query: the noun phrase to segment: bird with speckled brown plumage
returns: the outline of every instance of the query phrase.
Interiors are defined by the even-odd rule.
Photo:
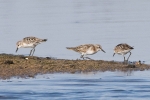
[[[68,49],[72,50],[81,54],[81,57],[79,58],[83,58],[84,59],[85,58],[90,59],[92,58],[86,57],[83,56],[88,55],[92,55],[96,53],[101,50],[102,51],[105,53],[106,52],[102,49],[101,45],[97,44],[83,44],[85,45],[81,45],[74,47],[65,47]]]
[[[16,53],[18,51],[19,48],[32,48],[29,55],[29,57],[31,54],[32,53],[32,57],[35,51],[35,48],[37,45],[40,44],[41,42],[46,42],[47,41],[47,39],[40,39],[36,37],[33,37],[31,36],[31,37],[26,37],[22,39],[21,41],[19,41],[16,44],[17,45]],[[33,53],[32,53],[33,52]]]
[[[130,53],[127,59],[128,62],[130,55],[131,57],[131,50],[134,49],[134,48],[129,45],[125,43],[120,43],[122,44],[118,44],[114,49],[114,53],[113,56],[116,54],[123,55],[124,57],[124,63],[126,60],[125,59],[125,55],[128,53]]]

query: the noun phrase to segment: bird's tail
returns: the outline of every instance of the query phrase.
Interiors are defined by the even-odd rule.
[[[72,47],[65,47],[70,50],[74,50],[76,48]]]
[[[67,49],[72,50],[78,52],[79,52],[78,48],[74,47],[66,47]]]

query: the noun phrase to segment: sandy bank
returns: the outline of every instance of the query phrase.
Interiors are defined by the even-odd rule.
[[[38,74],[52,73],[59,72],[67,72],[71,73],[80,72],[101,71],[114,71],[118,70],[122,71],[137,70],[145,70],[150,69],[150,65],[142,64],[124,64],[120,62],[109,61],[97,60],[73,60],[59,59],[55,59],[48,57],[42,58],[44,57],[31,57],[20,55],[2,54],[0,54],[0,78],[2,79],[6,79],[14,76],[25,77],[33,77]]]

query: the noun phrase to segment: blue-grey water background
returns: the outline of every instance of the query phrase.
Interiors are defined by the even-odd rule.
[[[66,74],[68,73],[62,74],[55,74],[39,75],[35,77],[37,78],[31,79],[33,78],[23,79],[19,79],[13,78],[9,80],[4,80],[0,81],[0,99],[29,100],[149,100],[150,96],[150,72],[148,71],[140,71],[132,72],[127,72],[98,72],[99,73],[93,72],[77,74]]]
[[[150,32],[150,0],[0,0],[0,41],[1,48],[0,49],[0,53],[28,55],[31,49],[21,49],[15,54],[16,46],[16,42],[21,39],[28,36],[35,36],[41,38],[46,38],[49,40],[46,42],[41,44],[36,47],[35,56],[49,57],[53,57],[63,59],[76,59],[80,57],[80,54],[72,51],[67,50],[66,47],[75,46],[82,44],[92,43],[93,44],[101,44],[106,53],[100,52],[94,55],[90,55],[91,59],[102,60],[109,60],[122,61],[124,57],[117,55],[113,56],[113,49],[117,44],[122,43],[127,43],[135,48],[132,52],[130,59],[130,61],[139,61],[137,60],[145,61],[145,63],[150,64],[149,52],[150,48],[149,44]],[[3,96],[24,99],[24,98],[33,99],[37,98],[48,99],[48,97],[52,97],[54,99],[62,99],[67,100],[74,99],[76,100],[80,98],[85,99],[109,99],[107,98],[116,99],[135,99],[150,98],[148,93],[150,93],[149,76],[149,72],[147,71],[137,72],[132,72],[137,74],[135,75],[126,75],[120,76],[114,72],[103,72],[95,74],[91,76],[85,74],[52,74],[48,77],[57,76],[56,79],[51,78],[48,80],[44,78],[43,79],[23,80],[24,81],[1,82],[0,97]],[[104,74],[103,80],[99,79]],[[83,79],[79,80],[82,77]]]

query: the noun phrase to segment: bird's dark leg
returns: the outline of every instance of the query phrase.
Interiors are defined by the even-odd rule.
[[[124,58],[124,63],[126,60],[125,59],[125,55]]]
[[[92,60],[94,60],[88,57],[83,57],[85,56],[83,55],[81,55],[80,58],[83,58],[84,61],[84,58],[88,59]]]
[[[91,60],[94,60],[88,57],[84,57]]]
[[[35,46],[33,49],[32,57],[35,51]]]
[[[124,64],[126,64],[125,56],[123,54],[124,58]]]
[[[29,56],[31,55],[33,49],[31,49]]]
[[[114,52],[113,56],[113,58],[115,54]]]
[[[80,58],[83,58],[84,61],[84,57],[83,56],[85,55],[82,55],[81,54]]]
[[[128,60],[131,54],[131,51],[130,54],[128,58],[127,59],[126,61],[125,59],[125,55],[124,58],[124,64],[129,64]]]
[[[131,57],[131,51],[130,54],[127,60],[128,62],[130,55]]]

